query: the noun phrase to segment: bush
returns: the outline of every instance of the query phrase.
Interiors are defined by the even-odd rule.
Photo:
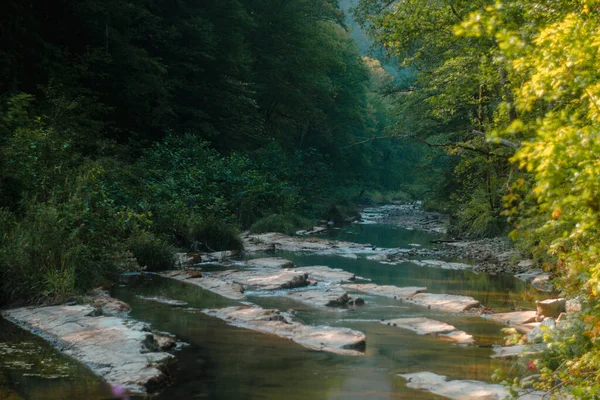
[[[216,251],[231,250],[241,250],[243,245],[238,228],[215,217],[209,217],[203,218],[193,214],[184,220],[177,223],[176,229],[182,245],[188,249],[193,251],[200,250]]]
[[[299,230],[305,230],[313,227],[313,221],[300,216],[296,214],[291,214],[273,214],[263,218],[254,223],[249,230],[254,233],[281,232],[290,235],[294,235]]]
[[[476,238],[489,237],[501,234],[506,227],[506,223],[500,215],[499,210],[493,209],[484,192],[478,189],[471,197],[468,203],[462,206],[454,216],[454,220],[452,226],[457,234]]]
[[[158,271],[172,268],[174,264],[174,252],[172,247],[164,240],[145,230],[136,230],[128,240],[126,245],[136,259],[138,264],[143,268],[145,267],[148,271]]]

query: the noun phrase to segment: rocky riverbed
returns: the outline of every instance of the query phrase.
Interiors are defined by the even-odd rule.
[[[489,347],[488,333],[482,335],[480,325],[499,333],[502,327],[509,327],[523,335],[516,346],[503,346],[501,339],[483,356],[502,359],[520,357],[536,349],[525,343],[539,345],[542,333],[552,329],[561,329],[572,321],[573,304],[560,299],[531,303],[529,308],[497,312],[487,307],[491,297],[476,291],[462,294],[455,289],[439,290],[446,277],[477,276],[470,271],[497,272],[506,264],[514,267],[510,272],[524,272],[521,279],[532,283],[543,278],[542,273],[531,269],[531,263],[522,260],[502,242],[456,242],[432,244],[408,241],[403,247],[379,247],[373,244],[309,236],[309,232],[298,237],[276,233],[244,235],[245,253],[224,252],[197,254],[178,254],[178,269],[158,274],[137,274],[142,279],[161,279],[227,300],[227,304],[212,299],[199,309],[193,297],[180,299],[177,292],[140,292],[126,301],[139,307],[167,307],[174,313],[188,313],[192,319],[201,314],[230,326],[288,342],[295,346],[335,356],[359,356],[352,359],[369,358],[381,351],[381,334],[404,337],[411,343],[421,336],[430,338],[430,346],[460,347],[464,352],[481,351]],[[176,360],[171,350],[178,344],[172,335],[152,331],[151,325],[129,318],[130,306],[109,296],[97,290],[79,304],[4,311],[6,318],[47,340],[63,352],[83,363],[115,387],[132,392],[156,391],[171,383],[171,365]],[[444,216],[422,212],[415,206],[394,206],[364,211],[362,224],[374,226],[382,221],[399,229],[425,231],[442,238]],[[450,398],[470,398],[455,393],[490,393],[491,398],[505,394],[505,388],[479,381],[449,379],[426,371],[419,375],[402,375],[408,378],[407,387],[430,392]],[[418,276],[405,285],[384,283],[408,267],[424,272],[425,279]],[[318,263],[297,262],[285,255],[300,255],[303,261],[315,256]],[[359,273],[347,266],[364,264],[366,269]],[[374,348],[369,355],[371,335],[375,335]],[[317,227],[311,233],[322,235],[324,230]],[[379,316],[368,318],[375,309]],[[445,271],[431,275],[425,271]]]

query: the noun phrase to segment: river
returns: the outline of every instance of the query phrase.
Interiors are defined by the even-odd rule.
[[[431,399],[439,398],[428,393],[407,388],[399,373],[429,371],[454,378],[489,381],[494,369],[511,366],[507,361],[490,359],[491,345],[503,343],[502,326],[473,314],[451,314],[438,312],[377,296],[361,295],[366,301],[365,305],[341,309],[313,308],[273,293],[247,293],[249,301],[261,306],[296,310],[296,318],[305,323],[347,327],[364,332],[368,338],[364,356],[346,356],[313,351],[287,340],[230,326],[224,322],[201,313],[200,309],[222,307],[239,303],[191,285],[151,275],[143,275],[114,287],[112,295],[132,305],[131,317],[151,324],[154,329],[172,333],[189,345],[175,352],[178,362],[172,376],[174,383],[154,398],[161,399]],[[82,366],[60,354],[40,339],[0,319],[0,386],[11,388],[27,399],[98,399],[123,397]],[[298,266],[323,265],[344,269],[371,283],[402,286],[427,286],[430,292],[469,295],[497,311],[504,311],[530,303],[524,300],[526,285],[511,275],[491,275],[463,270],[449,270],[406,263],[391,265],[360,257],[355,259],[340,256],[279,252],[278,256],[290,259]],[[382,224],[354,224],[328,232],[331,238],[388,247],[433,246],[430,242],[436,235]],[[475,346],[459,346],[435,337],[418,335],[410,331],[380,324],[380,319],[422,316],[448,323],[475,336]],[[160,296],[188,303],[184,306],[175,306],[144,300],[139,296]]]

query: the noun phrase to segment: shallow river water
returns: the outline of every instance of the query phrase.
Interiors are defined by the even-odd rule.
[[[249,293],[248,300],[261,306],[296,310],[298,319],[306,323],[348,327],[364,332],[368,338],[364,356],[345,356],[309,350],[285,339],[228,326],[222,321],[205,315],[199,310],[240,304],[192,285],[146,275],[115,288],[112,295],[132,305],[131,317],[151,324],[154,329],[172,333],[189,345],[176,352],[178,363],[173,375],[174,384],[158,395],[157,399],[432,399],[439,397],[407,388],[398,373],[429,371],[455,378],[488,381],[496,368],[509,366],[503,361],[489,359],[492,345],[502,343],[502,326],[475,315],[441,313],[375,296],[361,295],[366,301],[365,306],[343,309],[317,309],[273,294]],[[0,386],[14,388],[24,399],[115,398],[109,387],[82,367],[60,355],[36,337],[0,320]],[[346,270],[374,283],[402,286],[427,286],[430,292],[470,295],[498,312],[529,303],[523,300],[526,285],[509,275],[490,275],[420,266],[410,263],[388,265],[367,259],[280,252],[276,254],[290,259],[298,266],[325,265]],[[371,224],[350,226],[330,233],[332,238],[371,244],[381,247],[408,247],[411,243],[429,247],[432,235],[384,225]],[[408,316],[424,316],[448,323],[475,336],[476,345],[463,347],[434,337],[418,335],[409,331],[380,324],[380,319],[402,318]],[[34,342],[31,366],[19,369],[10,363],[21,359],[6,349],[7,343]],[[161,296],[189,303],[176,307],[141,299],[139,296]],[[45,377],[38,375],[46,363],[62,367],[47,373]]]

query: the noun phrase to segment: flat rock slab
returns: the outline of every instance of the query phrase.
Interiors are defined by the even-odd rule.
[[[319,282],[330,283],[341,283],[351,281],[356,278],[355,274],[345,271],[341,269],[332,268],[325,266],[309,266],[305,267],[297,268],[297,270],[302,271],[308,273],[309,279],[314,279]]]
[[[450,270],[465,270],[472,269],[474,266],[462,263],[447,262],[439,260],[408,260],[412,263],[421,266],[433,267]]]
[[[192,284],[220,295],[227,298],[235,300],[240,300],[245,298],[243,286],[235,282],[218,279],[208,276],[202,276],[198,278],[189,278],[190,275],[180,271],[171,271],[158,274],[160,276]]]
[[[254,267],[271,268],[291,268],[295,266],[292,261],[279,257],[269,257],[267,258],[261,258],[249,260],[248,259],[247,264]]]
[[[350,297],[346,291],[340,288],[330,288],[332,289],[320,290],[311,290],[291,292],[287,296],[296,300],[316,306],[322,306],[337,307],[346,305],[350,301]]]
[[[471,297],[467,296],[444,294],[418,293],[407,300],[408,302],[427,307],[433,310],[437,310],[445,312],[458,313],[466,311],[472,308],[480,306],[480,302]]]
[[[245,251],[250,252],[279,250],[286,251],[335,252],[352,252],[352,250],[361,250],[370,249],[372,246],[349,242],[337,241],[333,241],[325,239],[312,237],[294,237],[279,233],[265,233],[263,234],[250,234],[246,235],[242,238]]]
[[[519,344],[518,345],[508,346],[500,346],[492,348],[494,353],[489,358],[496,358],[503,359],[521,357],[519,356],[538,354],[543,351],[545,346],[542,344],[527,345]]]
[[[508,398],[513,398],[510,393],[509,388],[498,384],[491,384],[479,381],[469,380],[448,380],[446,376],[439,375],[429,372],[418,372],[420,373],[402,374],[398,375],[407,380],[406,386],[410,388],[423,390],[449,399],[458,400],[504,400]],[[524,394],[517,397],[520,400],[541,400],[544,394],[543,392],[535,392],[530,394]]]
[[[142,299],[143,300],[144,300],[156,302],[163,304],[174,306],[185,306],[189,303],[182,301],[170,299],[160,296],[145,296],[139,295],[135,297]]]
[[[361,332],[345,328],[337,328],[325,326],[307,326],[292,320],[290,316],[275,309],[266,309],[259,307],[228,307],[220,309],[209,309],[202,311],[208,315],[222,319],[230,325],[270,334],[291,340],[305,347],[316,350],[346,355],[363,355],[366,343],[366,336]]]
[[[210,276],[215,279],[233,282],[233,283],[243,285],[245,288],[253,290],[264,290],[268,291],[301,287],[309,285],[307,273],[306,272],[287,269],[279,270],[268,269],[264,270],[235,270],[212,273]]]
[[[427,287],[400,287],[389,285],[365,284],[346,284],[341,286],[347,290],[391,298],[400,299],[405,299],[410,298],[419,293],[427,292]]]
[[[64,353],[84,364],[111,384],[136,392],[143,392],[165,386],[169,379],[163,371],[168,363],[174,360],[172,355],[162,352],[151,352],[147,344],[156,342],[153,336],[142,323],[115,317],[102,316],[94,317],[90,316],[96,309],[91,306],[76,305],[78,306],[60,306],[14,309],[3,312],[3,316],[10,321],[47,340]]]
[[[458,344],[472,344],[474,341],[473,336],[461,331],[449,324],[427,318],[418,317],[416,318],[404,318],[380,321],[383,325],[393,326],[413,331],[420,335],[431,335],[442,336],[454,341]]]
[[[499,313],[493,314],[488,314],[484,316],[487,318],[504,324],[511,325],[521,325],[531,323],[536,321],[537,314],[536,311],[514,311],[516,312]]]

